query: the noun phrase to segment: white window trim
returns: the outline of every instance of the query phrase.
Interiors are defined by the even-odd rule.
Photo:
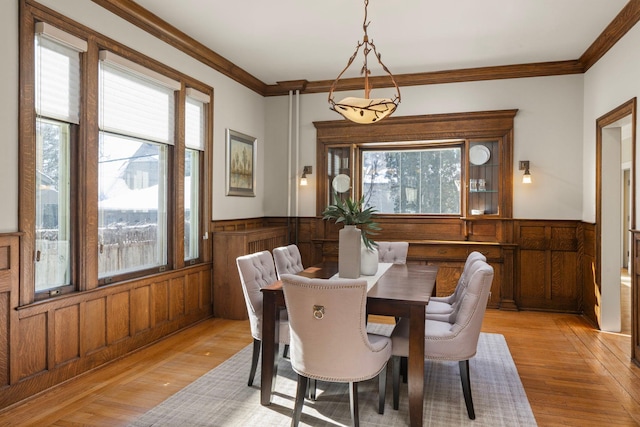
[[[35,27],[35,34],[44,36],[54,41],[62,44],[79,52],[86,52],[88,48],[88,44],[87,41],[79,38],[61,30],[45,22],[36,22]]]
[[[181,89],[181,83],[166,76],[127,59],[107,50],[101,50],[99,53],[99,59],[105,62],[121,68],[127,71],[135,73],[144,78],[152,80],[164,86],[176,91]]]

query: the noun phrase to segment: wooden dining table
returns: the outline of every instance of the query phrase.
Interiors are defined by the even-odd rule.
[[[423,426],[424,388],[424,362],[425,310],[435,286],[438,267],[431,265],[407,264],[394,264],[387,269],[367,292],[367,313],[371,314],[410,318],[409,353],[407,370],[410,426]],[[279,352],[278,337],[280,309],[285,306],[282,282],[278,281],[262,289],[263,297],[262,352],[261,389],[261,405],[271,405],[271,397],[275,387]],[[307,277],[329,279],[338,272],[337,262],[325,262],[316,266],[308,268],[297,274]]]

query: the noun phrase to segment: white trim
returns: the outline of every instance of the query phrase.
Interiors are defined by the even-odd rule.
[[[35,27],[35,34],[47,37],[53,41],[60,43],[77,51],[82,52],[86,52],[88,48],[88,44],[87,41],[79,38],[61,30],[45,22],[36,22]]]
[[[176,91],[181,89],[181,83],[166,76],[143,66],[127,59],[107,50],[101,50],[99,53],[99,59],[112,65],[117,66],[131,72],[135,73],[144,78],[150,79],[164,86]]]
[[[190,87],[186,87],[186,96],[207,104],[211,103],[211,97],[207,94]]]

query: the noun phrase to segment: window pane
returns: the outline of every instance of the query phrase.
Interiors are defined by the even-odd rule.
[[[366,205],[375,207],[380,213],[460,214],[461,147],[448,147],[430,149],[414,150],[363,151],[362,156],[363,165],[362,172],[363,193]]]
[[[36,198],[35,241],[36,256],[35,271],[35,292],[70,284],[70,224],[69,169],[70,124],[40,119],[36,121]]]
[[[99,163],[99,277],[106,277],[121,273],[155,267],[166,264],[167,256],[166,244],[167,228],[166,224],[167,208],[166,196],[167,176],[167,146],[101,132],[100,136]]]
[[[184,218],[185,222],[184,229],[184,251],[185,260],[197,259],[199,256],[199,242],[200,238],[199,227],[199,180],[200,182],[199,160],[200,152],[196,150],[186,149],[185,154],[184,203]]]
[[[205,111],[204,104],[187,96],[185,104],[185,143],[186,147],[204,151],[205,147]]]

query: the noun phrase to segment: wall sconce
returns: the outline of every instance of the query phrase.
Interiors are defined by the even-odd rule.
[[[532,183],[531,175],[530,172],[529,168],[530,162],[528,161],[520,161],[519,164],[519,170],[524,170],[524,173],[522,177],[522,183],[524,184],[528,184]]]
[[[303,186],[307,186],[308,182],[307,181],[307,174],[312,174],[312,166],[304,166],[303,168],[303,172],[300,181],[300,185]]]

